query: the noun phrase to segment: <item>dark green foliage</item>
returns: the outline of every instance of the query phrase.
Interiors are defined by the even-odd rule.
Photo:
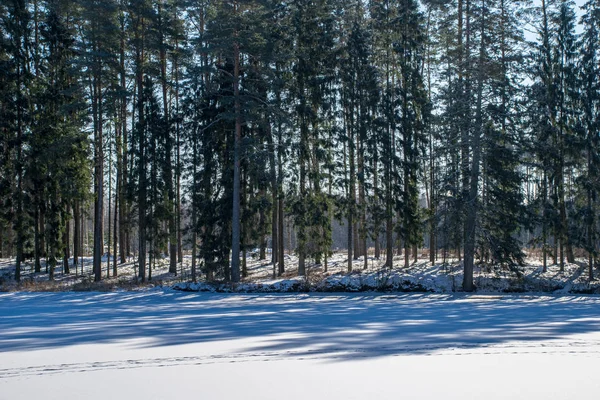
[[[367,269],[371,246],[390,268],[397,249],[407,267],[420,246],[429,244],[433,264],[440,249],[444,258],[465,258],[465,290],[474,289],[469,277],[473,260],[512,265],[524,263],[524,246],[543,248],[544,267],[550,256],[563,266],[582,248],[588,256],[590,279],[598,256],[599,123],[600,85],[598,57],[600,2],[587,1],[578,37],[572,1],[544,1],[528,13],[527,1],[485,0],[430,1],[276,0],[183,1],[15,0],[0,3],[0,256],[17,256],[17,280],[25,252],[35,252],[35,269],[41,273],[41,259],[48,258],[51,277],[59,259],[69,258],[70,248],[83,245],[66,230],[73,222],[81,235],[81,218],[93,200],[94,273],[100,279],[101,257],[108,247],[106,212],[114,209],[121,259],[137,252],[140,279],[151,278],[152,267],[168,254],[171,274],[180,272],[176,253],[182,236],[183,248],[192,252],[192,280],[201,272],[208,278],[237,281],[249,274],[244,259],[256,248],[261,259],[271,247],[274,274],[284,274],[284,251],[297,253],[299,275],[309,274],[311,263],[324,265],[334,248],[348,248],[348,270],[359,257]],[[333,217],[345,224],[344,241],[333,237]],[[523,26],[535,26],[539,34],[533,43],[525,42]],[[289,244],[287,226],[293,227],[294,249]]]
[[[486,191],[485,206],[483,211],[482,236],[484,243],[484,251],[489,250],[492,262],[504,265],[522,265],[524,261],[524,254],[518,236],[523,218],[523,195],[521,191],[522,178],[518,170],[519,160],[516,144],[506,133],[489,126],[486,130],[486,148],[487,158],[485,162],[487,166],[486,171]]]

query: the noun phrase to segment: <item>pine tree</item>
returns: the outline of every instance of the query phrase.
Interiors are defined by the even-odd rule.
[[[585,12],[581,20],[584,30],[581,37],[580,52],[580,80],[582,84],[581,97],[583,138],[586,144],[586,172],[582,180],[582,186],[586,193],[585,219],[587,230],[586,234],[587,238],[584,247],[588,253],[588,276],[590,280],[594,279],[593,267],[597,257],[596,244],[597,231],[596,200],[599,188],[600,178],[599,172],[600,161],[598,157],[600,146],[598,134],[600,130],[600,115],[598,111],[600,107],[600,51],[599,47],[600,41],[600,2],[596,0],[587,1],[583,8]]]
[[[169,8],[174,9],[176,14],[177,5],[172,3],[167,3],[163,5],[161,0],[157,5],[156,22],[157,43],[158,47],[160,70],[160,77],[162,93],[163,119],[164,119],[162,135],[165,148],[164,147],[163,179],[167,196],[165,200],[165,217],[168,222],[169,238],[168,236],[170,261],[169,268],[169,273],[177,274],[177,230],[175,206],[176,202],[175,195],[175,183],[173,177],[174,170],[172,160],[174,145],[173,119],[172,117],[169,81],[167,75],[168,54],[171,50],[171,46],[169,38],[175,34],[170,27],[172,22],[170,17],[172,12]]]
[[[403,27],[400,43],[397,50],[399,54],[399,64],[402,74],[401,78],[400,123],[402,151],[403,181],[402,196],[403,200],[402,217],[402,234],[404,242],[405,260],[405,267],[409,266],[410,250],[421,243],[422,234],[417,181],[421,166],[420,159],[425,144],[424,133],[425,122],[428,117],[429,109],[423,83],[422,71],[421,67],[424,55],[424,43],[425,39],[422,31],[423,21],[416,2],[405,2],[399,17],[399,22]]]
[[[575,14],[572,8],[574,4],[570,1],[562,1],[555,16],[555,24],[557,28],[556,43],[553,56],[553,60],[555,71],[556,99],[556,118],[553,122],[555,133],[554,143],[558,151],[558,162],[555,167],[554,178],[555,191],[554,196],[555,205],[559,212],[559,216],[556,225],[557,235],[560,243],[559,254],[561,271],[564,271],[564,254],[566,249],[568,262],[574,262],[573,250],[569,230],[566,200],[565,175],[566,168],[573,166],[572,162],[576,161],[572,156],[574,150],[574,121],[576,117],[575,99],[578,82],[575,73],[576,40],[575,35]]]
[[[536,64],[533,69],[534,83],[530,89],[532,101],[529,112],[535,131],[532,136],[531,151],[534,155],[535,160],[534,164],[541,171],[540,194],[536,202],[537,214],[537,219],[541,225],[541,236],[540,240],[542,245],[543,271],[547,270],[547,256],[550,249],[548,241],[550,234],[550,230],[556,220],[556,210],[551,199],[551,185],[553,174],[553,164],[557,158],[556,151],[553,141],[555,128],[553,122],[556,118],[556,89],[554,77],[552,58],[552,48],[553,38],[551,34],[551,22],[552,10],[547,1],[543,0],[541,6],[541,18],[538,29],[540,39],[534,57]],[[556,261],[556,251],[553,257]],[[556,236],[553,241],[556,243]]]
[[[487,109],[489,120],[485,129],[484,152],[484,180],[482,200],[482,260],[487,251],[491,252],[492,262],[500,264],[519,265],[523,264],[524,256],[517,235],[523,223],[524,212],[523,208],[524,200],[522,188],[523,181],[519,168],[521,161],[518,155],[522,153],[519,133],[521,128],[517,93],[523,89],[515,78],[520,75],[519,66],[523,58],[520,52],[522,40],[518,27],[519,23],[516,6],[502,0],[497,5],[496,10],[490,10],[489,19],[496,28],[491,30],[487,39],[489,48],[492,42],[500,43],[497,49],[491,47],[489,65],[494,66],[490,84],[492,92]]]
[[[87,142],[86,137],[81,133],[82,123],[82,91],[73,77],[77,77],[77,65],[74,60],[75,50],[74,26],[70,19],[66,2],[58,0],[51,0],[46,4],[47,14],[41,26],[41,43],[48,49],[47,56],[41,58],[40,65],[44,65],[43,82],[39,96],[36,100],[40,104],[38,122],[33,132],[31,148],[31,164],[35,166],[32,175],[42,172],[45,176],[45,191],[47,198],[47,224],[46,235],[48,239],[50,270],[50,279],[53,279],[58,257],[63,256],[68,259],[67,227],[71,217],[69,211],[74,203],[85,198],[89,181]],[[67,261],[65,267],[65,273],[69,272]]]
[[[398,1],[372,1],[369,6],[369,11],[373,24],[373,39],[375,43],[374,60],[378,68],[378,74],[381,78],[381,85],[380,120],[382,132],[380,139],[381,147],[380,154],[383,183],[383,199],[385,220],[386,266],[391,269],[393,265],[393,254],[394,214],[398,212],[400,204],[394,199],[400,195],[401,190],[399,186],[400,180],[398,168],[401,161],[396,153],[397,118],[396,111],[398,99],[396,67],[396,59],[393,45],[399,40],[397,27],[395,23],[398,13]]]
[[[5,215],[13,222],[14,241],[16,252],[15,280],[19,281],[21,276],[21,267],[24,257],[24,252],[28,234],[29,219],[26,208],[27,183],[25,177],[26,155],[24,151],[31,122],[30,106],[33,77],[31,73],[31,16],[27,7],[27,2],[23,0],[15,0],[3,5],[2,29],[8,36],[3,36],[3,43],[5,50],[4,61],[6,68],[2,71],[6,85],[7,94],[2,98],[2,113],[10,118],[3,127],[3,136],[4,142],[3,161],[7,161],[3,169],[3,183],[10,187],[10,199],[5,198]]]
[[[475,122],[472,133],[466,133],[462,139],[463,151],[467,150],[462,156],[463,166],[469,163],[467,153],[470,146],[472,154],[468,171],[468,178],[464,176],[467,172],[463,167],[463,201],[467,201],[464,229],[464,260],[463,264],[464,272],[463,289],[468,292],[474,290],[473,276],[476,236],[476,228],[479,204],[479,183],[481,148],[481,139],[484,127],[483,102],[484,71],[486,59],[486,47],[485,38],[488,18],[485,0],[482,0],[479,18],[479,53],[477,61],[477,69],[475,73],[475,89],[476,103],[474,112]],[[467,22],[467,48],[468,50],[470,36],[469,27]],[[467,0],[467,18],[469,18],[469,4]],[[468,192],[464,185],[468,182]],[[467,85],[467,98],[470,90]]]
[[[325,0],[320,0],[314,4],[305,0],[297,0],[291,5],[294,24],[295,46],[294,55],[296,59],[293,70],[294,78],[292,92],[295,102],[295,111],[299,133],[297,144],[298,174],[297,188],[291,207],[298,233],[297,253],[299,258],[298,275],[306,275],[306,257],[314,257],[315,263],[319,264],[323,255],[328,251],[331,241],[327,195],[320,190],[325,175],[321,167],[326,158],[325,143],[326,137],[321,120],[328,83],[334,76],[334,70],[328,66],[328,56],[334,48],[334,34],[331,3]]]
[[[93,267],[96,281],[101,280],[101,259],[104,252],[103,228],[104,210],[104,165],[105,161],[103,145],[105,140],[104,136],[107,120],[107,88],[111,87],[111,82],[115,77],[117,38],[116,18],[117,6],[114,1],[102,1],[92,0],[83,3],[83,30],[84,34],[82,47],[85,51],[85,61],[89,71],[88,82],[94,133],[94,238]]]
[[[135,109],[137,119],[133,136],[135,141],[131,144],[135,157],[133,161],[136,166],[136,180],[131,183],[136,184],[138,215],[138,234],[139,238],[138,253],[138,275],[143,283],[146,279],[147,223],[148,206],[147,201],[148,172],[146,164],[147,160],[146,148],[147,144],[147,132],[146,109],[147,93],[144,88],[146,69],[146,31],[151,13],[151,9],[145,0],[130,1],[129,7],[130,23],[132,33],[131,42],[131,47],[135,57],[135,86],[136,90]]]

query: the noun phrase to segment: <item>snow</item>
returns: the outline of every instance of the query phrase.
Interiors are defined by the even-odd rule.
[[[191,259],[189,255],[184,256],[183,263],[178,264],[178,274],[169,274],[169,259],[165,256],[156,260],[152,274],[152,280],[142,285],[136,280],[137,272],[135,258],[130,258],[127,263],[118,265],[118,277],[106,278],[106,256],[103,260],[103,281],[94,284],[90,258],[84,258],[84,273],[79,269],[77,274],[63,274],[60,267],[56,270],[54,282],[49,282],[46,273],[34,273],[31,262],[27,262],[22,271],[22,282],[18,285],[14,280],[14,260],[0,259],[0,292],[25,290],[36,291],[85,291],[136,290],[149,287],[168,287],[187,292],[257,293],[324,292],[410,292],[453,293],[462,291],[463,271],[462,265],[457,259],[448,259],[445,265],[440,261],[433,265],[425,259],[425,255],[405,268],[403,256],[394,257],[394,269],[385,268],[383,259],[368,258],[366,270],[363,257],[353,261],[351,274],[347,272],[347,259],[345,253],[335,253],[328,259],[328,268],[307,262],[307,277],[297,276],[298,258],[294,255],[286,255],[286,272],[280,277],[273,278],[273,265],[267,260],[260,260],[255,257],[248,257],[248,275],[238,284],[208,282],[202,281],[204,275],[198,275],[199,283],[191,283]],[[525,265],[516,270],[497,266],[475,265],[474,282],[478,293],[527,293],[584,294],[600,294],[600,280],[588,281],[586,261],[582,259],[572,264],[567,263],[562,273],[557,265],[550,265],[544,273],[539,257],[529,256]],[[600,271],[595,270],[595,275],[600,277]],[[42,272],[46,268],[42,261]],[[112,276],[112,264],[110,270]]]
[[[0,293],[0,399],[155,399],[196,397],[210,399],[324,399],[329,398],[362,399],[368,398],[453,399],[465,398],[596,399],[600,383],[595,377],[600,354],[600,296],[500,294],[486,295],[409,293],[245,294],[189,293],[158,288],[131,292]]]
[[[437,263],[433,265],[422,258],[405,269],[403,257],[395,257],[393,269],[385,268],[383,259],[377,260],[372,257],[368,258],[367,266],[364,270],[364,258],[353,260],[353,272],[347,273],[347,259],[344,253],[335,253],[329,261],[327,272],[322,265],[309,265],[307,277],[296,276],[297,258],[293,256],[288,257],[286,263],[287,273],[280,279],[272,279],[272,264],[258,260],[249,260],[250,275],[239,285],[226,284],[192,283],[184,281],[172,285],[175,290],[191,291],[257,293],[288,292],[416,292],[449,293],[462,291],[463,273],[462,264],[455,260],[449,260],[447,264]],[[513,270],[496,266],[475,265],[474,282],[478,292],[487,293],[517,293],[600,294],[600,280],[589,281],[585,263],[582,259],[573,264],[566,263],[564,272],[556,265],[550,265],[544,273],[540,260],[530,257],[524,266],[518,268],[518,274]]]
[[[45,260],[41,258],[41,273],[34,273],[33,260],[26,260],[22,266],[21,275],[21,284],[17,284],[14,280],[15,259],[0,259],[0,292],[5,291],[27,290],[38,291],[58,291],[71,290],[75,291],[104,290],[113,290],[117,288],[131,289],[133,285],[138,285],[136,278],[138,271],[135,257],[128,257],[127,262],[118,265],[118,277],[113,276],[113,260],[112,255],[109,269],[107,264],[108,258],[105,254],[102,258],[102,284],[93,284],[93,257],[78,258],[78,265],[76,273],[72,257],[70,261],[71,274],[63,274],[62,260],[59,261],[55,270],[55,281],[49,282]],[[178,265],[180,270],[185,268],[184,272],[177,275],[169,273],[169,258],[164,255],[155,261],[152,272],[152,281],[147,286],[159,286],[166,283],[171,283],[189,279],[189,266],[191,262],[191,255],[184,256],[184,262]],[[107,267],[110,271],[110,277],[108,277]],[[80,266],[83,261],[83,268]]]

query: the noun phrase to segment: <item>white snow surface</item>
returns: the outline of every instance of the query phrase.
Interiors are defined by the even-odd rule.
[[[0,294],[0,399],[168,399],[187,398],[210,399],[512,399],[597,399],[600,392],[597,367],[600,357],[600,296],[424,294],[369,294],[245,294],[187,293],[170,290],[148,289],[142,291],[33,293],[20,292]]]

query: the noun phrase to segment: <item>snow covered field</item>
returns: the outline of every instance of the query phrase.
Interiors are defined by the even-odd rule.
[[[597,399],[600,388],[597,372],[600,359],[600,297],[588,296],[457,295],[447,294],[269,294],[235,295],[188,293],[154,289],[137,291],[101,293],[0,293],[0,399],[160,399],[183,398],[212,399],[493,399]]]

